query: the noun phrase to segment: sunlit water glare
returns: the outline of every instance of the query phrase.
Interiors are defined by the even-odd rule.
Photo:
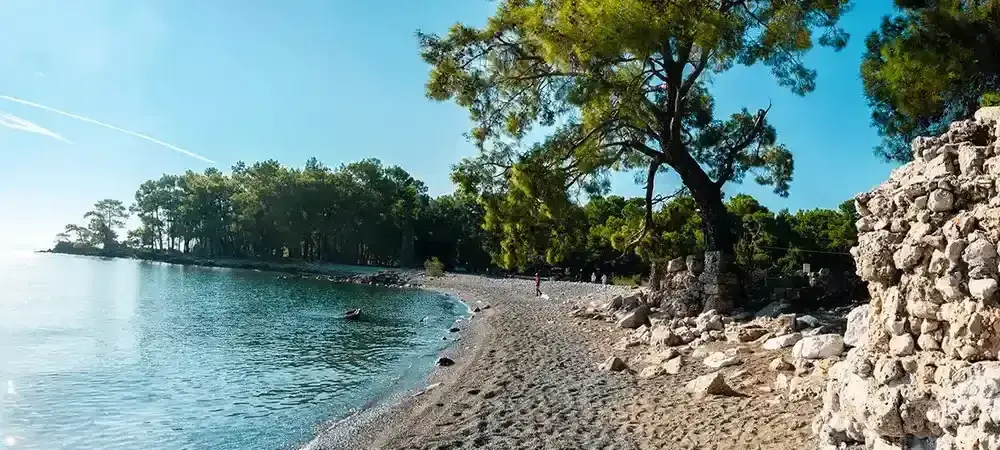
[[[187,267],[144,262],[28,253],[0,256],[0,378],[7,387],[0,399],[0,436],[7,447],[30,449],[70,448],[75,449],[262,449],[293,448],[313,435],[316,423],[336,418],[419,381],[432,365],[434,355],[446,345],[447,329],[467,310],[446,296],[425,291],[336,285],[324,281],[276,278],[272,273]],[[342,310],[360,306],[366,320],[356,322],[340,320]]]

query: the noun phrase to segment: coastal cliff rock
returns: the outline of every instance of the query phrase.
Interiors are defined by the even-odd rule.
[[[831,366],[821,413],[814,425],[821,448],[916,449],[1000,449],[1000,311],[997,307],[998,243],[1000,236],[1000,154],[998,144],[1000,132],[992,115],[978,114],[983,119],[954,122],[943,136],[916,138],[912,144],[914,161],[894,170],[888,180],[871,191],[857,195],[859,245],[852,250],[860,276],[867,282],[871,300],[867,310],[852,314],[846,343],[853,346],[846,359]]]

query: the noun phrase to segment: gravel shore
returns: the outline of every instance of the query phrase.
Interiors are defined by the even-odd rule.
[[[636,376],[643,348],[616,349],[616,343],[631,332],[601,321],[580,320],[569,316],[570,310],[582,302],[596,302],[630,290],[626,287],[564,282],[543,282],[542,289],[549,299],[535,298],[533,280],[495,279],[465,275],[452,275],[427,281],[425,287],[458,296],[472,306],[490,304],[462,326],[461,337],[444,355],[456,360],[454,366],[436,368],[423,391],[406,393],[400,400],[364,412],[322,431],[306,450],[361,449],[711,449],[797,449],[814,447],[809,425],[819,408],[818,398],[790,401],[769,392],[776,375],[766,367],[773,357],[787,355],[788,350],[772,352],[746,347],[745,364],[722,370],[732,386],[743,394],[695,400],[683,390],[685,383],[711,370],[691,357],[678,374],[646,380]],[[634,364],[633,371],[614,373],[598,370],[598,365],[612,355]],[[706,350],[724,350],[728,343],[715,343]]]
[[[336,425],[321,433],[306,449],[463,449],[467,448],[636,449],[611,418],[633,394],[634,384],[629,377],[610,377],[596,369],[599,361],[610,355],[610,346],[597,344],[584,333],[567,328],[575,321],[567,317],[568,301],[592,294],[611,296],[628,288],[569,282],[544,282],[543,289],[549,300],[534,297],[534,281],[514,279],[499,279],[462,275],[449,275],[443,278],[427,280],[425,287],[453,294],[472,305],[490,304],[464,325],[459,342],[443,354],[457,361],[454,366],[438,368],[428,380],[429,389],[416,396],[408,395],[402,400],[361,420],[354,435],[345,437],[341,432],[348,424]]]

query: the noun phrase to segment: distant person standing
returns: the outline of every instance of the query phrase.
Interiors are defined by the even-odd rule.
[[[606,273],[601,275],[601,283],[602,285],[606,285],[608,280],[607,274]]]
[[[597,276],[596,272],[592,272],[591,279],[591,283],[597,283]]]
[[[535,278],[536,292],[535,296],[541,296],[542,294],[541,290],[540,289],[540,272],[536,271]]]

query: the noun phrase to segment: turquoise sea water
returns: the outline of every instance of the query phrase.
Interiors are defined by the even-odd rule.
[[[423,291],[336,285],[322,281],[278,278],[270,273],[47,254],[0,255],[0,444],[19,449],[263,449],[293,448],[312,437],[316,423],[341,417],[391,391],[411,386],[430,370],[436,353],[446,346],[447,328],[466,312],[464,306],[442,295]],[[356,322],[339,319],[343,309],[362,307],[366,320]]]

